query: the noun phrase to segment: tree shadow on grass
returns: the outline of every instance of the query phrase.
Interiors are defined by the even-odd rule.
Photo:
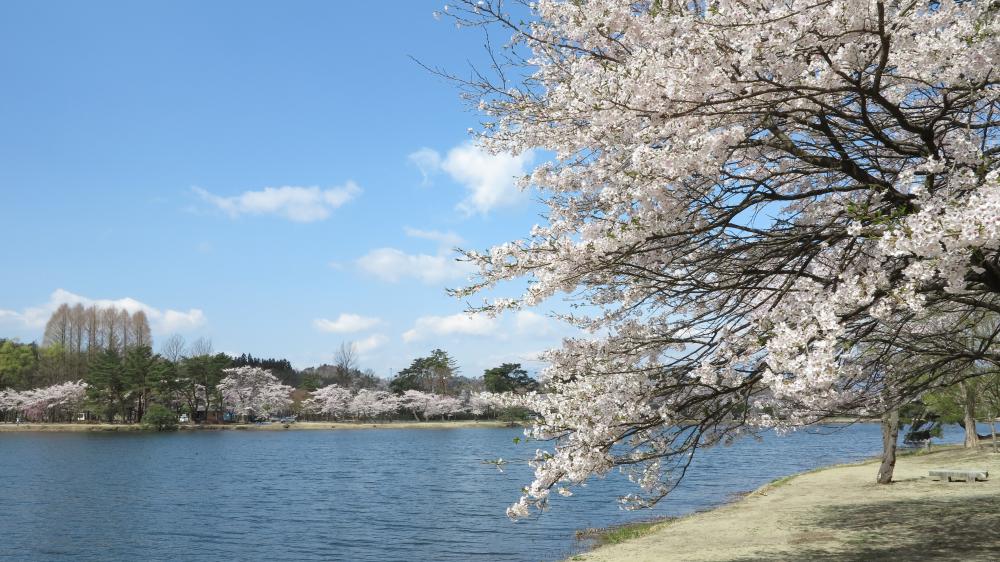
[[[760,557],[740,558],[739,561],[770,560],[783,562],[856,560],[861,561],[937,561],[941,560],[970,561],[1000,561],[1000,495],[960,499],[919,499],[824,508],[815,523],[816,531],[803,533],[792,540],[793,551],[785,553],[762,553]],[[835,540],[846,539],[846,544]]]

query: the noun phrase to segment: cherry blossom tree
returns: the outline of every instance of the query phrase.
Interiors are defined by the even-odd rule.
[[[434,395],[430,393],[416,390],[408,390],[399,397],[399,404],[401,409],[407,410],[413,414],[415,419],[420,420],[421,414],[426,418],[425,412],[434,400]]]
[[[491,392],[479,392],[469,396],[467,409],[470,413],[477,417],[500,408],[500,404],[499,395]]]
[[[74,381],[19,392],[8,389],[0,392],[0,411],[10,411],[23,414],[26,419],[38,421],[54,421],[71,417],[77,407],[83,402],[86,397],[87,384],[82,381]]]
[[[379,398],[375,412],[375,417],[380,418],[390,418],[398,414],[400,407],[400,400],[398,396],[390,392],[379,391]]]
[[[361,389],[354,391],[332,384],[317,390],[303,405],[307,412],[329,415],[338,419],[349,417],[356,419],[376,419],[393,417],[402,409],[411,412],[417,420],[438,417],[448,417],[469,412],[480,416],[495,403],[497,399],[489,399],[483,396],[473,395],[466,401],[456,397],[420,391],[411,390],[399,396],[386,391],[367,389]]]
[[[348,407],[349,411],[355,418],[364,419],[384,418],[393,415],[398,409],[398,401],[394,395],[386,391],[366,389],[360,389],[351,401]]]
[[[455,397],[414,390],[407,390],[399,399],[400,407],[409,411],[418,419],[428,420],[434,417],[444,417],[459,414],[467,411],[467,407],[462,400]]]
[[[274,411],[285,408],[291,404],[290,394],[294,388],[283,384],[268,370],[257,367],[245,366],[222,370],[227,375],[219,382],[218,389],[222,396],[225,404],[241,415],[246,416],[250,415],[265,416]]]
[[[467,408],[463,402],[458,398],[450,396],[437,394],[433,394],[425,406],[424,413],[425,418],[429,419],[435,417],[439,417],[443,418],[461,414],[466,412]]]
[[[663,498],[683,475],[695,450],[770,428],[794,428],[840,412],[884,414],[891,430],[894,408],[934,385],[951,384],[971,361],[1000,362],[996,344],[928,350],[920,345],[1000,306],[1000,72],[1000,9],[995,2],[843,0],[819,2],[539,0],[510,15],[507,2],[469,0],[448,8],[459,25],[480,26],[512,37],[494,59],[494,71],[464,82],[466,94],[487,118],[478,138],[490,151],[518,153],[541,148],[554,156],[522,182],[537,187],[548,210],[546,223],[534,227],[526,238],[464,255],[480,267],[479,278],[455,294],[467,298],[509,280],[530,281],[520,297],[487,300],[479,309],[494,315],[571,292],[584,306],[565,320],[593,333],[549,352],[542,379],[549,391],[531,404],[541,417],[531,436],[555,441],[535,458],[535,480],[508,513],[515,518],[547,506],[550,490],[579,483],[621,467],[640,487],[626,505],[644,506]]]
[[[20,393],[10,389],[0,390],[0,412],[17,412],[20,408]]]
[[[304,410],[308,412],[329,415],[336,419],[341,419],[347,416],[350,412],[350,408],[353,397],[352,391],[335,384],[332,384],[318,389],[313,393],[311,398],[307,400],[303,403]]]

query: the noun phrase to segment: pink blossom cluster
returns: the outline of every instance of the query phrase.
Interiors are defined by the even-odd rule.
[[[290,394],[294,389],[288,385],[284,385],[268,370],[257,367],[243,366],[234,368],[225,369],[226,377],[222,379],[217,387],[223,398],[225,404],[241,415],[267,416],[272,412],[278,411],[288,407],[292,401]]]
[[[496,395],[489,393],[473,394],[463,398],[415,390],[408,390],[401,395],[379,390],[361,389],[356,391],[333,384],[315,390],[309,399],[303,402],[305,412],[328,415],[336,419],[376,419],[390,417],[407,411],[417,418],[426,420],[470,413],[476,416],[482,415],[498,407],[501,402]]]
[[[77,407],[85,400],[87,385],[84,381],[76,381],[23,391],[16,391],[8,389],[0,391],[0,411],[9,411],[18,412],[29,420],[38,420],[53,419],[67,415],[72,415]]]

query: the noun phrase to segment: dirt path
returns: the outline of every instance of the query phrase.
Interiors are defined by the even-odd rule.
[[[766,486],[737,503],[663,524],[649,535],[615,545],[606,545],[571,560],[618,562],[667,561],[732,561],[935,560],[1000,560],[1000,456],[984,448],[979,451],[952,449],[900,458],[895,471],[895,482],[888,487],[875,484],[876,463],[840,466],[798,476],[774,486]],[[972,484],[935,482],[928,477],[929,468],[982,468],[990,471],[990,481]]]

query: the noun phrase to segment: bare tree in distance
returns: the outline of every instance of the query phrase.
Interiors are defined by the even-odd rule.
[[[213,346],[210,338],[200,337],[192,342],[188,348],[190,356],[202,356],[211,355],[213,352]]]
[[[67,347],[70,339],[70,307],[66,304],[62,304],[52,314],[46,324],[43,339],[43,345],[48,346],[52,346],[57,345],[63,347]]]
[[[134,313],[131,317],[130,324],[130,341],[133,346],[138,347],[152,347],[152,340],[151,331],[147,317],[144,311],[140,310]]]
[[[175,333],[165,340],[161,347],[160,351],[161,355],[170,361],[175,363],[186,356],[186,342],[183,336]]]
[[[357,368],[357,352],[355,342],[342,342],[334,357],[334,364],[337,371],[337,376],[341,378],[349,377],[350,373]]]

